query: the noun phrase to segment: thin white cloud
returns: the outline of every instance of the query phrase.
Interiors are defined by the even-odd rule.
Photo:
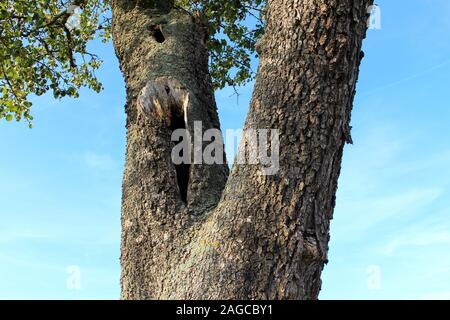
[[[66,161],[74,163],[78,166],[81,164],[91,169],[100,170],[109,170],[113,169],[117,167],[117,162],[109,154],[105,154],[91,151],[85,151],[87,152],[65,153],[61,154],[60,158]]]
[[[30,228],[15,228],[17,229],[5,228],[6,229],[0,228],[0,244],[6,245],[7,244],[14,244],[20,241],[28,241],[32,242],[38,240],[42,240],[49,239],[50,235],[47,231]]]
[[[382,251],[387,255],[393,255],[401,249],[407,247],[421,247],[441,245],[450,245],[450,231],[429,231],[417,234],[410,232],[404,235],[402,235],[392,240],[383,247]]]
[[[384,223],[387,225],[391,224],[393,219],[397,219],[403,217],[412,217],[426,208],[442,195],[443,190],[434,188],[428,189],[414,189],[395,194],[379,195],[364,195],[358,196],[357,200],[352,200],[350,195],[345,195],[339,204],[337,210],[337,215],[339,215],[339,225],[334,227],[335,233],[339,235],[340,239],[354,240],[360,236],[366,235],[370,233],[371,229]]]
[[[114,168],[115,164],[115,162],[110,155],[103,154],[99,154],[92,152],[86,152],[83,156],[82,158],[85,164],[90,167],[94,169],[104,170],[108,170]]]
[[[448,189],[447,174],[443,168],[448,165],[450,158],[450,150],[445,150],[415,158],[407,157],[408,152],[415,147],[413,136],[405,136],[405,132],[389,123],[385,123],[370,130],[365,130],[365,133],[357,144],[348,148],[344,162],[343,172],[339,185],[338,197],[333,232],[340,240],[353,241],[361,237],[369,238],[375,232],[379,232],[379,227],[388,226],[402,219],[414,220],[422,212],[428,213],[424,218],[437,214],[434,205]],[[431,182],[422,180],[423,175],[439,168],[441,174]],[[411,179],[416,175],[421,178],[415,180]]]
[[[377,93],[383,90],[392,88],[402,84],[405,82],[409,82],[415,80],[425,77],[429,77],[433,73],[438,70],[445,68],[450,64],[450,60],[447,59],[425,69],[405,76],[399,79],[383,85],[378,87],[373,88],[363,92],[359,93],[360,97],[364,98]]]
[[[445,291],[443,292],[433,292],[424,294],[421,298],[423,300],[450,300],[450,291]]]

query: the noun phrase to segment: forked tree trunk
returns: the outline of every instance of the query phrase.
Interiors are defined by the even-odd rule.
[[[344,144],[351,141],[349,123],[359,66],[362,57],[361,46],[366,31],[367,9],[373,0],[269,0],[266,33],[258,45],[260,64],[253,97],[245,129],[279,129],[280,150],[278,174],[263,176],[259,165],[234,165],[229,178],[227,165],[207,165],[175,166],[171,160],[172,147],[171,134],[176,128],[186,128],[193,134],[193,121],[202,121],[203,129],[220,128],[208,68],[208,54],[204,42],[207,37],[201,19],[174,8],[168,0],[140,1],[114,0],[113,5],[113,33],[115,46],[127,87],[127,152],[123,188],[121,267],[122,299],[317,299],[321,286],[320,275],[327,258],[330,222],[332,218]]]

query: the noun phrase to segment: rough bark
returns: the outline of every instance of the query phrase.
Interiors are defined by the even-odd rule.
[[[321,286],[320,275],[327,258],[330,222],[332,218],[344,144],[351,141],[349,123],[359,66],[362,57],[361,46],[366,30],[367,9],[373,0],[269,0],[266,33],[258,45],[260,64],[253,97],[245,129],[278,129],[280,133],[280,169],[277,175],[263,176],[259,165],[234,165],[229,179],[227,165],[198,165],[182,168],[172,165],[170,133],[176,128],[184,126],[191,132],[194,121],[201,120],[205,129],[220,128],[208,68],[208,54],[204,42],[206,35],[200,19],[173,8],[170,1],[133,1],[115,0],[113,4],[113,26],[114,42],[127,88],[127,152],[123,188],[122,229],[122,299],[317,299]]]
[[[125,171],[123,181],[121,262],[122,270],[122,298],[139,299],[158,298],[166,285],[165,275],[179,259],[179,251],[183,245],[180,241],[186,237],[192,224],[208,210],[216,206],[227,178],[229,168],[225,165],[220,166],[194,165],[183,170],[190,175],[181,178],[171,160],[172,143],[171,134],[174,129],[186,127],[192,132],[194,121],[202,121],[204,128],[220,128],[208,68],[208,53],[204,45],[206,34],[198,19],[168,6],[166,0],[160,3],[149,1],[114,1],[112,5],[113,11],[113,34],[116,51],[126,83],[127,97],[127,147]],[[187,195],[183,195],[183,186],[188,185]]]

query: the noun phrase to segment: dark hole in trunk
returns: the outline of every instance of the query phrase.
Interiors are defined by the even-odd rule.
[[[176,172],[177,178],[177,183],[179,188],[182,201],[187,202],[187,194],[189,182],[190,168],[190,164],[182,164],[178,165],[175,165]],[[186,129],[186,125],[184,119],[184,115],[181,113],[173,112],[171,122],[170,130],[172,132],[178,129]],[[182,150],[180,156],[182,157],[184,156],[183,152]]]
[[[159,43],[161,43],[165,42],[165,37],[162,31],[160,25],[153,30],[153,36],[155,40]]]

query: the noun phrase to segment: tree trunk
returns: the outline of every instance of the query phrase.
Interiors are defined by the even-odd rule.
[[[114,0],[113,5],[113,31],[115,48],[126,81],[127,95],[127,152],[123,188],[121,266],[122,299],[317,299],[321,286],[320,275],[327,258],[330,222],[332,218],[344,144],[351,141],[349,123],[359,66],[362,57],[361,46],[366,31],[367,9],[373,0],[269,0],[266,33],[258,45],[260,64],[253,97],[245,129],[279,129],[279,172],[274,175],[262,175],[260,165],[234,165],[229,178],[227,165],[174,165],[171,160],[172,147],[171,134],[175,129],[185,128],[193,134],[194,121],[203,121],[203,130],[220,127],[208,67],[208,53],[204,42],[207,37],[201,19],[174,8],[170,1],[136,1]]]

